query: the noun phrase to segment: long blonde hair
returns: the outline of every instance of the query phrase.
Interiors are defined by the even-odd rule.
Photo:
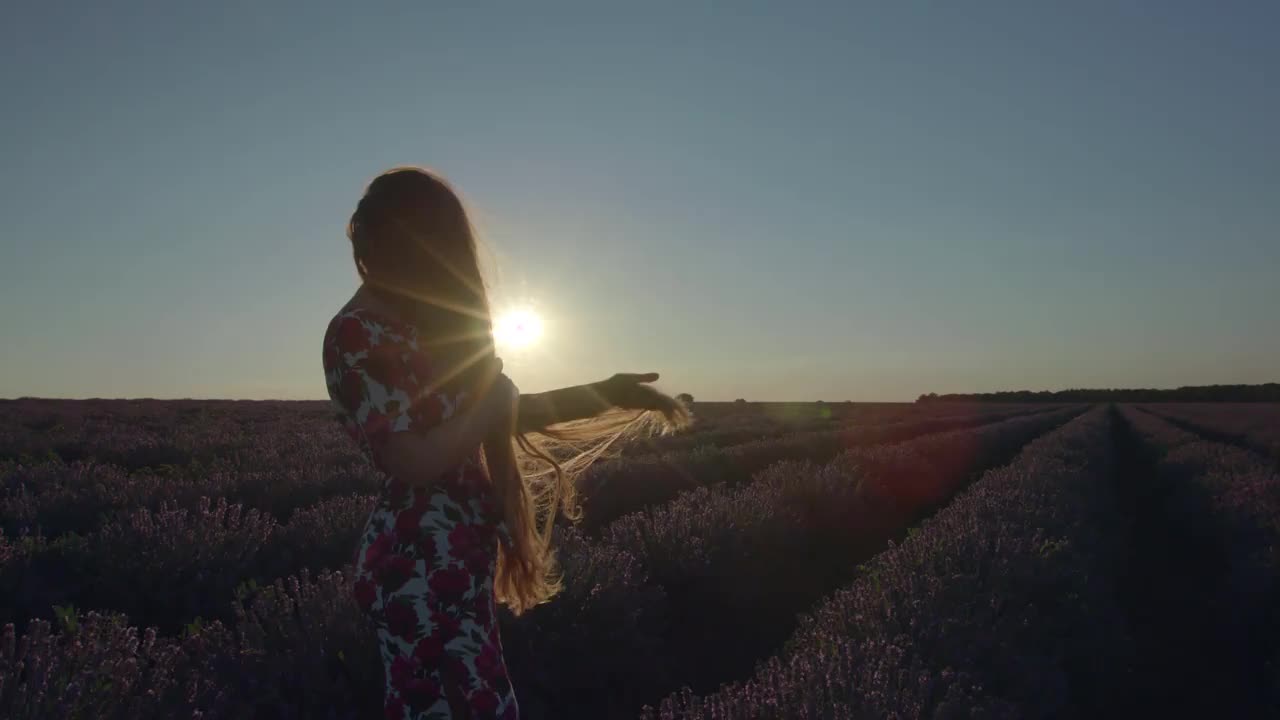
[[[480,269],[474,229],[459,195],[442,177],[421,168],[403,167],[387,171],[370,182],[347,226],[356,268],[368,287],[406,312],[427,351],[449,360],[429,392],[443,387],[468,393],[472,398],[484,395],[493,376],[485,368],[495,359],[488,300]],[[483,444],[484,463],[494,484],[511,541],[500,546],[495,584],[497,599],[517,614],[551,598],[561,587],[551,542],[558,514],[571,521],[581,516],[574,480],[593,462],[610,451],[620,439],[660,432],[688,422],[687,411],[674,399],[664,413],[613,410],[594,418],[538,429],[537,433],[517,433],[513,411],[506,427],[495,428]]]

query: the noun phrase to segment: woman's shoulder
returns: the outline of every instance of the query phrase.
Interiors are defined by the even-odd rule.
[[[357,303],[349,303],[330,318],[324,337],[323,349],[326,366],[332,366],[343,357],[362,357],[375,348],[407,344],[411,342],[410,332],[400,321],[382,312]]]

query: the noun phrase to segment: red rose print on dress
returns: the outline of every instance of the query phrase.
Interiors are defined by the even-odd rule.
[[[451,685],[460,689],[469,691],[476,686],[476,679],[466,665],[461,657],[454,655],[447,655],[441,660],[442,675]]]
[[[359,319],[347,317],[338,323],[335,341],[336,348],[342,353],[355,354],[369,349],[371,340],[369,331]]]
[[[466,561],[466,567],[472,573],[473,577],[492,577],[496,572],[496,559],[493,554],[487,553],[482,550],[479,550],[472,553]]]
[[[368,612],[377,600],[377,587],[374,582],[368,579],[360,579],[355,582],[353,594],[358,605],[363,611]]]
[[[472,589],[472,576],[467,570],[453,565],[447,568],[436,570],[427,581],[432,592],[438,596],[442,602],[451,605],[455,605],[460,602],[465,594]]]
[[[398,687],[402,686],[413,679],[417,666],[411,659],[403,657],[397,657],[392,662],[390,668],[390,676],[392,683]]]
[[[393,694],[389,694],[384,705],[384,715],[387,720],[404,720],[405,712],[405,706],[404,702],[399,695]]]
[[[477,531],[469,526],[460,524],[454,527],[448,534],[451,555],[456,558],[461,559],[470,551],[476,548],[481,544]]]
[[[444,692],[450,711],[450,716],[466,718],[474,716],[474,710],[470,705],[464,689],[459,683],[449,681],[444,682]]]
[[[497,648],[491,644],[484,644],[475,660],[476,670],[481,679],[490,684],[495,684],[501,679],[506,678],[506,671]]]
[[[398,590],[413,576],[415,565],[414,559],[404,555],[389,555],[375,575],[384,592],[394,592]]]
[[[366,419],[364,423],[364,433],[370,442],[380,444],[386,441],[390,428],[388,416],[377,409],[368,409]]]
[[[397,478],[392,477],[387,481],[383,496],[386,500],[386,506],[390,508],[399,508],[403,506],[410,494],[410,488],[407,483]]]
[[[365,388],[363,380],[357,375],[350,374],[343,377],[340,382],[339,393],[341,404],[353,414],[359,411],[365,400]]]
[[[413,504],[408,508],[402,511],[397,515],[395,528],[398,542],[407,544],[415,542],[420,534],[420,525],[424,514],[429,506],[430,496],[423,492],[419,492],[414,499]]]
[[[410,410],[410,419],[416,424],[424,426],[441,422],[445,415],[446,407],[439,395],[432,393],[415,400]]]
[[[446,613],[439,611],[435,611],[430,616],[431,622],[435,629],[435,633],[446,643],[455,638],[461,633],[461,621]]]
[[[389,629],[396,636],[411,641],[416,640],[418,636],[419,615],[410,601],[398,599],[386,606],[385,612]]]
[[[477,594],[474,605],[474,616],[476,623],[483,627],[488,627],[491,623],[492,617],[493,597],[491,593],[487,592],[482,592]]]
[[[425,709],[436,702],[441,697],[441,685],[435,679],[428,677],[409,679],[401,688],[401,693],[412,707]]]
[[[435,666],[443,656],[445,652],[444,642],[438,634],[432,634],[422,638],[418,642],[414,650],[414,657],[425,666]]]
[[[480,534],[474,526],[459,525],[449,532],[450,556],[463,563],[468,572],[478,575],[486,571],[492,558],[492,552],[482,544]]]
[[[397,656],[391,663],[390,678],[401,700],[408,704],[411,709],[424,709],[435,702],[439,695],[441,684],[431,676],[431,671],[416,661]]]
[[[470,696],[469,701],[471,706],[481,718],[493,717],[497,710],[499,705],[499,699],[497,694],[488,688],[484,688],[476,691]]]
[[[406,364],[407,373],[416,384],[424,389],[428,387],[434,376],[432,364],[426,354],[421,352],[409,352]],[[438,394],[432,393],[432,397],[438,398]]]
[[[436,542],[434,536],[424,531],[417,539],[414,544],[415,550],[419,558],[423,559],[429,572],[433,569],[436,564],[437,552]]]
[[[379,345],[370,349],[363,365],[368,378],[387,389],[389,394],[391,389],[398,385],[402,385],[406,368],[400,359],[401,355],[395,348],[383,345]]]
[[[364,568],[377,573],[384,564],[387,558],[393,549],[393,537],[388,533],[382,533],[372,543],[367,545],[364,554]]]
[[[474,575],[481,575],[488,572],[490,564],[493,560],[492,555],[481,549],[476,549],[469,554],[465,560],[465,567]]]

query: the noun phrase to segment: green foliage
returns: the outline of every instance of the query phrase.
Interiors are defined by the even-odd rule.
[[[74,633],[78,626],[79,618],[79,614],[74,606],[69,606],[55,605],[53,608],[58,624],[62,631],[68,633]]]

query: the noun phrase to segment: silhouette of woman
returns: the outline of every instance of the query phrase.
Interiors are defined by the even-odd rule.
[[[683,405],[648,386],[658,374],[618,374],[605,381],[532,395],[519,395],[494,355],[488,304],[478,264],[474,232],[458,194],[439,176],[419,168],[396,168],[372,180],[349,222],[348,233],[362,285],[329,323],[322,348],[326,385],[347,431],[387,479],[364,530],[356,559],[355,600],[373,619],[386,672],[385,711],[386,718],[517,718],[518,706],[503,657],[496,616],[499,601],[517,614],[551,597],[559,588],[549,539],[557,512],[577,517],[572,478],[611,441],[660,417],[676,425],[687,419]],[[593,451],[558,463],[529,432],[549,437],[598,440]],[[548,463],[551,471],[527,479],[519,468],[512,440],[529,454]]]

